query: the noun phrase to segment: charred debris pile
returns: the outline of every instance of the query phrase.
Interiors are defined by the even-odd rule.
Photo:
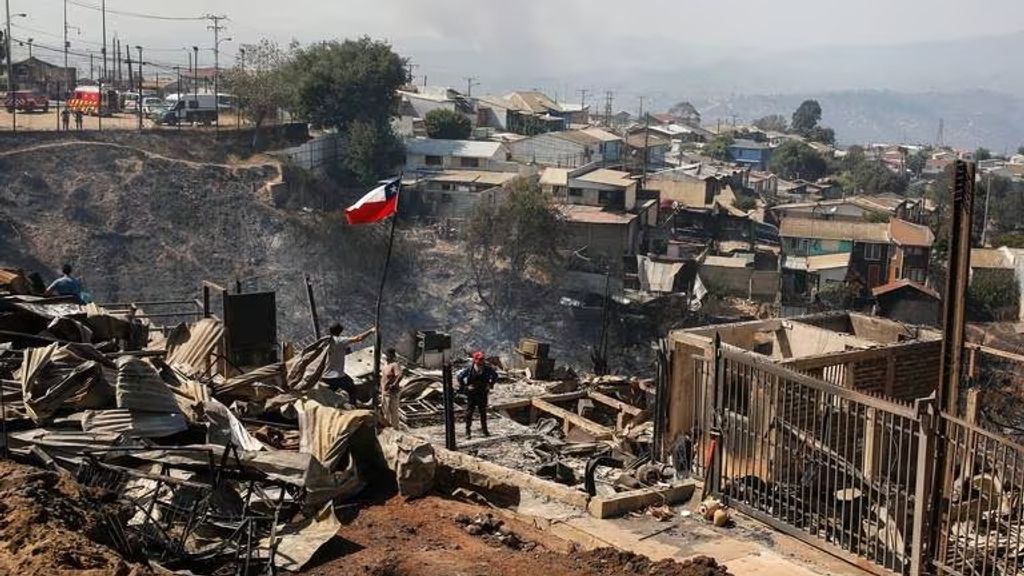
[[[341,528],[333,509],[369,487],[397,484],[401,494],[415,496],[437,489],[467,488],[496,501],[525,489],[606,517],[689,496],[693,489],[680,490],[676,470],[652,461],[657,387],[653,381],[610,376],[582,378],[555,363],[543,342],[524,341],[515,359],[493,359],[501,378],[490,401],[491,436],[449,446],[446,430],[463,411],[465,399],[455,397],[450,410],[444,410],[444,381],[454,371],[447,353],[433,354],[414,347],[401,351],[406,370],[400,385],[400,430],[387,427],[372,409],[372,347],[351,352],[345,370],[356,381],[356,399],[324,385],[330,338],[317,339],[302,348],[276,344],[274,295],[213,293],[223,299],[223,316],[212,314],[210,289],[186,311],[151,312],[172,302],[101,306],[42,296],[22,274],[9,273],[0,283],[0,419],[3,456],[49,469],[90,491],[112,495],[123,505],[103,507],[100,526],[122,557],[173,570],[244,574],[301,569]]]

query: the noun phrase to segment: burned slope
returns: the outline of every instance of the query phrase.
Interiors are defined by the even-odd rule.
[[[51,272],[65,262],[73,262],[87,289],[100,302],[196,298],[201,279],[232,285],[234,280],[252,280],[262,289],[278,289],[283,336],[307,327],[301,277],[305,272],[332,277],[331,293],[342,294],[358,303],[349,307],[353,322],[371,319],[372,311],[363,312],[366,294],[374,294],[376,270],[383,255],[382,232],[375,228],[354,229],[342,226],[339,215],[276,210],[267,200],[263,185],[280,177],[280,167],[273,162],[224,165],[183,161],[124,146],[99,143],[76,146],[58,145],[0,154],[0,263]],[[393,262],[401,269],[401,249]]]

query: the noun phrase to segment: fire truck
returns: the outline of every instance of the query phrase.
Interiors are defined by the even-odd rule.
[[[100,115],[107,116],[120,111],[120,98],[116,90],[110,89],[101,89],[97,86],[77,86],[67,103],[67,107],[74,112],[81,112],[88,115]]]
[[[47,112],[49,107],[49,102],[46,96],[40,94],[33,90],[16,90],[6,95],[5,102],[5,106],[8,113],[12,113],[16,110],[23,112],[28,112],[37,111]]]

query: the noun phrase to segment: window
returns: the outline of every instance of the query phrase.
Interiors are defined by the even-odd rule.
[[[439,156],[425,156],[425,165],[430,166],[443,166],[443,157]]]
[[[460,157],[460,166],[464,168],[479,168],[479,158],[474,158]]]
[[[582,197],[583,195],[583,189],[579,188],[570,188],[569,191],[569,196],[572,197]]]
[[[873,261],[882,260],[884,250],[882,245],[878,244],[866,244],[864,248],[864,256],[865,260]]]
[[[599,204],[604,205],[611,203],[613,199],[612,192],[610,191],[600,190],[598,200],[599,200]]]
[[[798,254],[806,255],[809,250],[809,239],[800,239],[796,241],[797,251]]]
[[[924,269],[916,268],[909,269],[907,274],[907,278],[915,282],[922,283],[922,284],[926,282],[926,273]]]

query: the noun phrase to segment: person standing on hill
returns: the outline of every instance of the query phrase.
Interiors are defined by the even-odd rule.
[[[498,379],[498,375],[495,369],[486,363],[484,352],[478,351],[473,353],[473,361],[471,365],[460,372],[457,377],[460,392],[465,392],[468,400],[468,405],[466,411],[466,437],[471,439],[471,430],[474,410],[478,411],[480,416],[481,431],[485,437],[490,436],[487,425],[487,414],[489,393]]]
[[[64,264],[62,268],[62,275],[51,283],[47,288],[44,295],[48,297],[61,296],[73,296],[77,304],[83,304],[81,285],[79,281],[72,276],[72,266],[69,264]]]

